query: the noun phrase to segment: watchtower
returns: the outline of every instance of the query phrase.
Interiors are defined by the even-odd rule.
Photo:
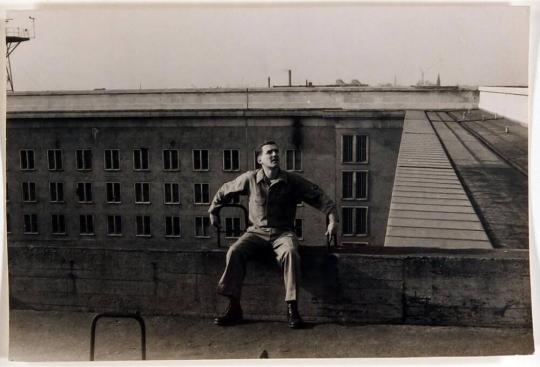
[[[5,29],[6,33],[6,52],[7,66],[6,64],[7,72],[7,85],[10,91],[14,91],[13,77],[10,58],[11,55],[18,46],[23,42],[28,41],[32,38],[35,38],[35,18],[29,16],[29,18],[32,22],[32,32],[31,34],[27,28],[15,27],[8,27],[7,25]],[[8,23],[14,19],[8,18],[10,19],[6,19],[6,23]]]

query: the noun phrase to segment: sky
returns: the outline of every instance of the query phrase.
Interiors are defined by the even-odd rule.
[[[288,69],[292,70],[293,84],[305,84],[306,78],[314,84],[333,84],[338,78],[348,82],[355,79],[367,84],[393,83],[395,77],[398,85],[416,84],[424,71],[425,79],[434,82],[439,72],[442,85],[527,85],[529,16],[527,7],[501,4],[419,5],[370,5],[366,4],[286,5],[123,5],[79,6],[66,4],[42,6],[32,10],[8,12],[8,27],[33,28],[28,16],[35,17],[35,38],[20,45],[11,58],[15,91],[58,90],[198,88],[229,87],[266,87],[269,76],[273,85],[288,84]]]

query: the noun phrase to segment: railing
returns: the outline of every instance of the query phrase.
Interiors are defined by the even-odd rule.
[[[234,207],[242,209],[242,210],[244,214],[244,224],[245,226],[244,231],[248,228],[249,218],[248,211],[243,205],[239,204],[224,204],[216,209],[214,214],[217,216],[221,223],[220,216],[220,211],[225,207]],[[216,227],[217,239],[217,247],[220,248],[221,246],[221,233],[226,232],[220,229],[222,228],[220,228]]]
[[[6,37],[15,37],[26,38],[30,38],[30,34],[28,29],[24,28],[25,29],[21,29],[20,27],[5,27]]]
[[[94,361],[95,353],[95,333],[98,320],[102,318],[129,318],[133,319],[137,321],[140,327],[141,335],[141,359],[144,360],[146,359],[146,329],[145,324],[143,319],[139,313],[123,313],[107,312],[105,313],[101,313],[95,316],[92,322],[91,330],[90,349],[90,361]]]
[[[224,204],[216,209],[214,213],[217,217],[220,222],[221,222],[220,216],[220,212],[222,208],[229,207],[234,207],[242,209],[244,216],[244,222],[245,226],[244,231],[246,231],[249,223],[249,218],[248,211],[243,205],[239,204]],[[332,251],[332,247],[336,250],[338,248],[336,235],[334,235],[329,239],[327,238],[326,244],[328,251]],[[216,227],[217,241],[217,247],[221,249],[221,233],[226,232],[220,228]],[[332,241],[333,239],[334,245],[332,246]],[[327,227],[328,225],[328,218],[327,220]]]

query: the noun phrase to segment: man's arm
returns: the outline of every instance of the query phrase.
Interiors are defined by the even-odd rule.
[[[301,200],[312,206],[327,215],[329,223],[325,234],[329,240],[336,235],[339,221],[336,208],[334,201],[327,196],[319,186],[302,177],[297,175],[299,185],[298,189],[300,193]]]
[[[232,199],[234,195],[241,195],[245,194],[249,191],[248,172],[246,172],[235,179],[224,184],[220,188],[215,195],[208,210],[210,218],[211,225],[219,228],[220,224],[219,217],[215,214],[217,209],[221,208],[224,204],[228,204]]]

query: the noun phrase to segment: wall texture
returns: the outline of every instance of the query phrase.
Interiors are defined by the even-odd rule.
[[[326,253],[325,248],[303,247],[303,286],[300,295],[301,310],[306,320],[345,322],[484,326],[530,326],[531,320],[528,255],[521,251],[488,251],[440,253],[403,253],[379,252],[349,254],[339,253]],[[215,287],[224,265],[224,250],[200,251],[128,250],[101,248],[85,248],[74,244],[70,248],[50,246],[21,246],[15,243],[9,249],[11,307],[19,309],[91,311],[139,311],[144,314],[169,314],[211,317],[224,307],[224,300],[216,294]],[[284,290],[277,266],[268,260],[250,263],[243,293],[243,306],[248,318],[280,320],[285,319]]]
[[[480,95],[479,108],[495,113],[525,125],[529,125],[528,108],[528,102],[529,98],[528,93],[528,88],[508,87],[479,87]]]

